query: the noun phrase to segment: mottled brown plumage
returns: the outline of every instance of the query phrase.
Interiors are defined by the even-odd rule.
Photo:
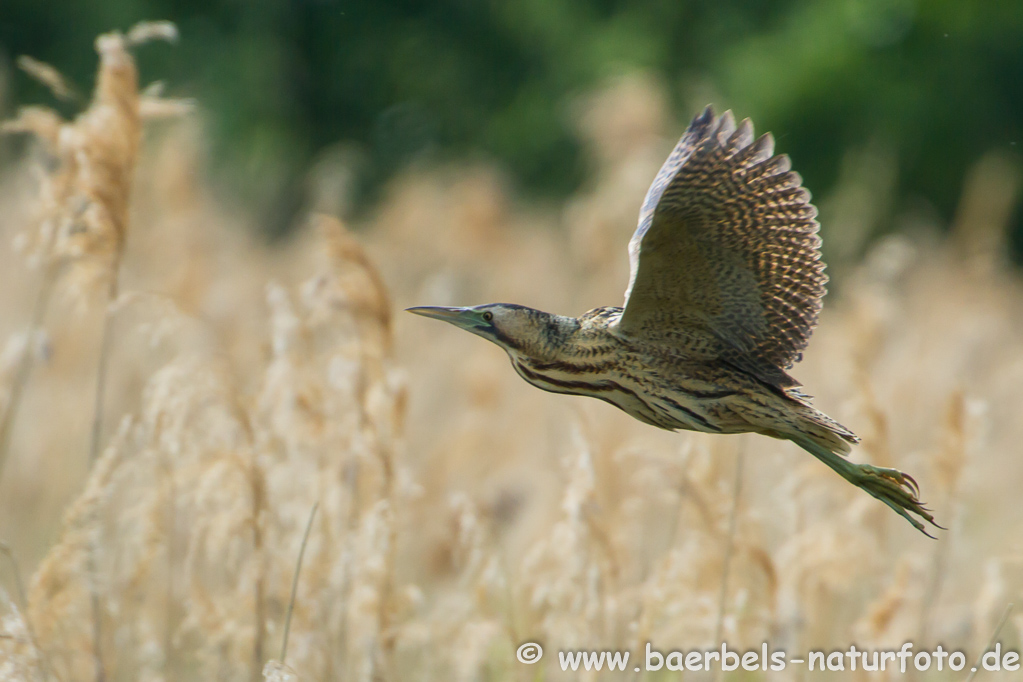
[[[769,134],[754,141],[752,124],[747,118],[737,129],[730,111],[715,120],[709,106],[689,127],[651,185],[642,208],[638,228],[629,245],[632,272],[620,329],[631,336],[675,344],[673,333],[681,329],[706,332],[712,355],[724,357],[770,383],[787,386],[798,385],[783,370],[790,368],[806,346],[820,310],[827,280],[820,258],[817,213],[786,156],[773,156],[774,142]]]
[[[654,180],[641,209],[638,227],[629,245],[631,272],[624,308],[601,307],[574,319],[511,304],[492,304],[467,308],[419,307],[409,311],[444,320],[494,342],[506,350],[516,371],[527,381],[547,391],[596,397],[655,427],[723,434],[753,432],[796,442],[849,481],[888,505],[922,532],[927,531],[914,514],[933,524],[933,517],[920,503],[915,480],[899,471],[852,463],[843,457],[858,440],[853,433],[813,407],[786,371],[798,360],[816,324],[827,279],[820,258],[816,210],[786,156],[774,156],[771,136],[755,139],[748,119],[736,126],[730,111],[716,119],[709,107],[693,121]]]

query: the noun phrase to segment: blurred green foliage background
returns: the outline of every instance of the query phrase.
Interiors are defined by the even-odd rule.
[[[892,215],[904,201],[925,202],[950,221],[969,165],[993,149],[1015,157],[1023,141],[1023,2],[1015,0],[332,0],[4,0],[0,15],[0,58],[8,87],[4,115],[19,104],[51,101],[44,89],[12,68],[14,57],[25,53],[54,65],[87,93],[95,66],[91,44],[97,34],[147,19],[171,19],[182,34],[178,46],[150,45],[138,51],[144,80],[166,80],[169,94],[196,97],[206,112],[212,134],[212,174],[230,191],[259,210],[270,231],[282,231],[303,202],[304,175],[324,149],[342,144],[358,160],[354,206],[369,207],[388,177],[411,160],[431,162],[470,157],[495,160],[507,169],[524,197],[558,199],[586,182],[589,166],[570,112],[572,98],[591,90],[612,74],[640,70],[659,76],[667,86],[680,127],[715,94],[717,106],[753,118],[759,131],[772,130],[818,197],[836,183],[848,150],[874,148],[893,160],[896,177]],[[1023,220],[1017,206],[1012,225],[1016,255],[1023,251]]]

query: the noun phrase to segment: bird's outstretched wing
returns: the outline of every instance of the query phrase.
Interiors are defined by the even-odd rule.
[[[648,189],[635,233],[629,245],[631,273],[624,311],[617,327],[621,333],[656,343],[697,345],[702,354],[710,352],[781,387],[799,385],[783,371],[799,359],[816,323],[827,279],[820,259],[817,214],[799,175],[791,170],[787,155],[773,156],[773,138],[768,134],[754,140],[752,125],[747,118],[737,127],[730,111],[715,119],[710,107],[694,119]]]

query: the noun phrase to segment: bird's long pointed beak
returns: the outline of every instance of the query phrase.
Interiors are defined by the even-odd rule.
[[[464,329],[471,329],[477,326],[479,321],[476,311],[472,308],[464,307],[423,306],[407,308],[406,311],[419,315],[448,322]]]
[[[407,308],[406,311],[415,314],[436,319],[452,322],[465,319],[469,308],[461,307],[425,306]]]

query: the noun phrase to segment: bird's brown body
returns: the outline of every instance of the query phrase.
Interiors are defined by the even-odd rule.
[[[614,405],[641,421],[667,430],[688,430],[722,434],[754,432],[780,438],[790,438],[797,432],[808,432],[840,449],[858,440],[852,433],[812,407],[798,391],[773,386],[715,356],[711,346],[700,353],[700,347],[692,343],[670,346],[631,339],[615,330],[623,309],[615,307],[593,309],[579,318],[561,318],[558,324],[546,326],[546,333],[535,336],[542,342],[520,349],[511,346],[508,350],[514,369],[528,382],[550,392],[592,396]]]
[[[795,442],[847,479],[891,507],[921,531],[925,528],[911,513],[933,523],[931,515],[920,504],[914,479],[895,470],[852,464],[843,457],[859,439],[850,431],[813,407],[786,370],[799,360],[817,320],[827,279],[820,259],[815,208],[785,156],[774,156],[770,135],[754,140],[748,120],[737,127],[729,112],[715,119],[709,108],[692,123],[648,190],[630,247],[631,275],[624,307],[596,308],[576,319],[509,304],[493,304],[468,308],[414,308],[410,311],[446,320],[504,347],[520,377],[546,391],[596,397],[655,427],[723,434],[754,432]]]

